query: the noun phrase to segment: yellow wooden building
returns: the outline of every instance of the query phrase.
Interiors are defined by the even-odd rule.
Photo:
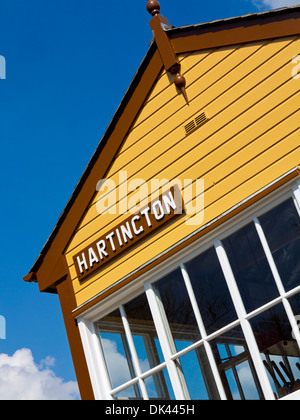
[[[151,0],[147,3],[154,39],[121,104],[49,238],[25,280],[38,282],[40,291],[58,293],[82,399],[197,399],[300,399],[300,334],[297,322],[300,318],[300,180],[299,175],[300,153],[300,6],[174,29],[161,14],[158,2]]]

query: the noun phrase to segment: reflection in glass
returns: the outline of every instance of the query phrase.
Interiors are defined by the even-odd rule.
[[[224,389],[228,400],[245,400],[264,399],[263,394],[244,336],[240,327],[237,327],[229,331],[228,331],[210,342],[215,358]]]
[[[128,381],[136,376],[134,370],[130,352],[125,335],[125,333],[119,310],[116,310],[98,322],[98,327],[101,344],[108,371],[112,388],[115,388]],[[135,397],[140,397],[137,393]]]
[[[279,295],[272,273],[259,238],[255,226],[251,223],[231,235],[222,241],[224,247],[227,255],[247,312],[250,312],[267,303],[275,298]]]
[[[157,336],[156,331],[147,299],[145,294],[142,294],[125,305],[124,306],[125,311],[132,335],[142,372],[144,372],[158,365],[163,361],[161,348]]]
[[[230,323],[237,319],[237,317],[229,291],[218,259],[214,248],[212,248],[185,264],[187,270],[194,290],[195,295],[206,330],[208,335]]]
[[[190,396],[191,400],[218,400],[220,399],[213,374],[203,345],[183,356],[179,359],[181,368],[184,374],[186,383]]]
[[[190,345],[192,343],[199,341],[201,337],[200,334],[192,307],[184,282],[180,269],[178,269],[155,283],[155,288],[160,299],[163,305],[176,346],[178,352],[181,348],[182,344]]]
[[[300,293],[297,294],[289,298],[289,302],[292,308],[293,312],[296,318],[300,316]]]
[[[145,379],[145,383],[149,399],[175,400],[174,394],[168,373],[167,369],[165,369]]]
[[[259,218],[260,222],[262,226],[271,251],[280,276],[284,286],[287,292],[300,284],[300,261],[299,257],[300,253],[300,221],[299,216],[292,199],[289,199],[276,207]]]
[[[270,382],[276,398],[280,398],[300,389],[300,371],[298,367],[300,354],[297,342],[293,339],[292,334],[291,326],[288,319],[282,304],[279,304],[257,316],[250,320],[251,325],[267,372],[269,376]]]
[[[300,331],[300,293],[297,294],[289,298],[289,302],[296,320],[299,329]],[[294,334],[292,334],[292,338],[294,338]],[[300,367],[299,365],[299,369],[300,371]]]

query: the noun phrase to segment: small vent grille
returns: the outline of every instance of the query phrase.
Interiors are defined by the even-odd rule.
[[[202,125],[209,119],[207,116],[205,111],[202,112],[202,113],[197,116],[187,124],[184,126],[186,134],[187,135],[191,134],[193,132]]]

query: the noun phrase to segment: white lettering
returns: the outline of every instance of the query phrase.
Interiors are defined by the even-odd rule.
[[[122,240],[120,233],[118,229],[116,229],[116,232],[118,240],[120,247],[124,246],[123,245]]]
[[[138,216],[134,216],[131,221],[131,222],[133,229],[134,233],[137,235],[138,235],[145,231],[144,230],[142,226],[141,226],[138,231],[135,223],[136,221],[140,221],[140,217]]]
[[[198,226],[202,224],[204,220],[204,179],[197,179],[194,186],[195,192],[193,194],[193,181],[186,179],[184,186],[184,199],[187,215],[190,217],[185,220],[186,225],[194,226]]]
[[[77,260],[78,266],[80,270],[81,274],[82,274],[84,270],[83,269],[82,267],[84,266],[85,270],[88,270],[88,266],[86,260],[85,255],[86,254],[82,253],[82,259],[81,261],[79,256],[77,256]]]
[[[157,179],[153,178],[155,179],[151,179],[151,202],[152,202],[157,199],[157,197],[164,186],[170,185],[170,181],[167,179]]]
[[[299,80],[300,78],[300,63],[298,64],[296,63],[300,62],[300,55],[296,55],[292,60],[292,64],[297,64],[297,65],[293,67],[292,72],[292,76],[295,80]]]
[[[161,202],[158,199],[157,201],[153,203],[152,208],[153,211],[155,216],[156,220],[161,220],[164,216],[165,215],[164,212]],[[160,214],[158,213],[157,208],[158,206],[159,208]]]
[[[105,258],[103,257],[108,257],[108,253],[105,251],[106,247],[105,241],[103,240],[101,240],[96,244],[99,255],[102,261]]]
[[[169,197],[166,195],[163,196],[163,200],[166,208],[167,214],[170,214],[171,212],[171,208],[175,211],[177,207],[174,199],[171,193],[171,191],[169,191]]]
[[[111,247],[114,253],[116,250],[113,239],[111,238],[114,236],[114,232],[112,232],[106,236],[106,239],[110,241]]]
[[[2,316],[0,316],[0,338],[1,340],[5,340],[6,338],[6,319]]]
[[[88,252],[89,254],[89,264],[92,269],[94,263],[99,263],[99,261],[93,249],[94,248],[89,248]]]
[[[140,211],[142,202],[145,197],[148,197],[148,186],[146,181],[142,179],[137,178],[130,181],[128,186],[129,190],[130,191],[135,192],[130,198],[128,202],[128,208],[132,215]]]
[[[119,171],[119,214],[126,214],[128,211],[128,204],[127,200],[128,196],[128,184],[127,171]]]
[[[148,214],[150,210],[150,208],[148,207],[142,210],[141,211],[140,213],[145,217],[148,225],[148,227],[152,227],[152,225]]]
[[[118,406],[114,404],[111,405],[113,406],[107,406],[105,410],[105,414],[108,415],[125,415],[129,416],[130,414],[135,419],[139,412],[140,407],[134,407]]]
[[[123,225],[122,224],[120,228],[123,236],[123,239],[126,244],[128,242],[127,238],[132,240],[133,238],[133,236],[130,227],[129,222],[126,222],[126,227]]]
[[[116,186],[114,181],[109,179],[103,179],[98,182],[96,189],[98,191],[103,192],[103,194],[97,199],[96,206],[97,212],[100,214],[117,214],[116,204],[117,200],[116,195]]]
[[[0,79],[6,79],[6,61],[4,56],[0,55]]]

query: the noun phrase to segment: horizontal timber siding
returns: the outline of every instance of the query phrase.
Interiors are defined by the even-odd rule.
[[[106,175],[118,184],[118,171],[127,170],[128,181],[136,178],[146,179],[148,184],[152,178],[205,180],[205,208],[203,224],[207,223],[300,163],[299,155],[300,139],[299,123],[300,81],[292,78],[292,60],[300,51],[300,40],[297,36],[185,54],[181,58],[183,72],[187,80],[187,92],[190,102],[188,107],[165,73],[161,75]],[[158,232],[152,237],[143,241],[116,261],[109,264],[81,284],[78,280],[72,258],[77,252],[127,218],[128,215],[99,215],[96,207],[97,199],[107,200],[111,196],[97,193],[90,205],[68,247],[66,253],[78,305],[82,304],[192,232],[200,226],[188,226],[180,219]],[[192,134],[186,137],[183,125],[204,109],[210,120]],[[144,205],[150,200],[145,196]]]

